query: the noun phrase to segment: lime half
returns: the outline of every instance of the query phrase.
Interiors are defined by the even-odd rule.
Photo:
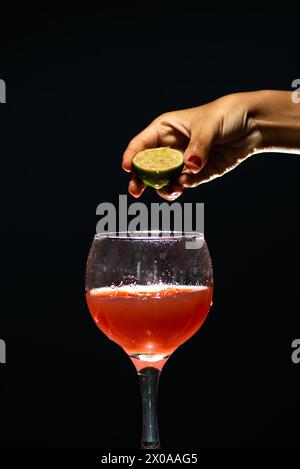
[[[177,178],[181,173],[183,166],[183,154],[181,151],[168,147],[158,147],[160,148],[147,149],[140,152],[135,155],[132,161],[133,168],[138,177],[147,185],[157,189],[159,189],[169,184],[171,180]]]

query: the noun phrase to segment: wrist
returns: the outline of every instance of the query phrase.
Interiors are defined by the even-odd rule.
[[[261,132],[263,139],[265,151],[293,152],[300,153],[300,105],[293,102],[291,92],[283,91],[264,90],[255,92],[245,93],[245,97],[247,108],[249,118],[253,120]]]

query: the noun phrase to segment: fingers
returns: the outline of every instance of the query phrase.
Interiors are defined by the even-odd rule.
[[[159,196],[168,201],[171,202],[177,199],[183,192],[184,188],[192,188],[197,186],[202,183],[206,182],[218,176],[213,173],[208,162],[207,165],[197,174],[187,173],[189,172],[182,173],[180,177],[169,185],[163,188],[156,191]]]
[[[190,188],[195,187],[199,184],[200,174],[199,176],[194,174],[188,173],[183,173],[178,179],[178,183],[183,189],[186,188]]]
[[[181,195],[184,188],[190,187],[194,187],[213,178],[211,173],[216,172],[215,169],[210,167],[209,156],[215,139],[218,133],[219,120],[211,117],[211,112],[210,115],[202,116],[201,120],[191,122],[191,128],[190,141],[184,153],[185,171],[176,181],[165,187],[157,191],[159,196],[168,201],[173,201]],[[154,148],[158,146],[159,140],[159,127],[155,121],[131,140],[123,155],[122,165],[124,170],[129,172],[132,171],[132,160],[136,153],[148,148]],[[134,175],[129,184],[128,190],[131,195],[137,198],[142,194],[146,186]]]
[[[123,169],[128,172],[132,171],[132,166],[131,161],[135,154],[147,148],[152,148],[157,146],[158,138],[157,132],[154,126],[150,125],[130,141],[123,155],[123,159],[122,164]]]
[[[203,183],[205,183],[220,176],[221,175],[211,161],[208,161],[205,166],[200,172],[196,174],[188,173],[184,173],[178,178],[177,183],[183,188],[192,188],[197,186]]]
[[[183,186],[176,182],[174,182],[169,185],[157,190],[158,195],[164,199],[168,201],[173,201],[179,197],[182,194],[183,190]]]
[[[183,191],[183,186],[176,182],[155,191],[164,199],[168,201],[173,201],[181,195]],[[142,182],[135,176],[129,182],[128,190],[131,195],[136,198],[140,197],[140,195],[145,191],[146,185]]]
[[[146,187],[146,185],[140,180],[135,176],[133,176],[129,183],[128,190],[128,191],[133,197],[138,198],[144,191]]]
[[[167,201],[171,202],[177,199],[183,192],[184,188],[192,188],[209,181],[220,176],[220,172],[217,171],[212,162],[208,161],[206,165],[199,173],[195,174],[186,172],[181,174],[181,175],[177,180],[166,186],[161,189],[156,190],[157,194],[162,198]],[[129,184],[129,193],[137,199],[144,191],[146,187],[137,177],[133,176]]]
[[[199,126],[192,130],[190,143],[185,151],[184,155],[184,159],[186,167],[194,174],[199,173],[204,167],[208,159],[214,136],[213,126],[206,123],[205,127],[199,127]]]

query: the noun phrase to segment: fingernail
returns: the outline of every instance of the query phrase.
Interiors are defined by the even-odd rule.
[[[188,158],[188,161],[193,164],[199,168],[203,167],[202,166],[202,162],[201,158],[196,155],[193,155]]]

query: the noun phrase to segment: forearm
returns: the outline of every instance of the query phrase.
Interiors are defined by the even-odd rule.
[[[263,136],[264,142],[264,151],[288,152],[300,153],[300,104],[294,103],[292,99],[292,92],[282,91],[272,91],[267,90],[247,93],[249,116],[255,121]]]

